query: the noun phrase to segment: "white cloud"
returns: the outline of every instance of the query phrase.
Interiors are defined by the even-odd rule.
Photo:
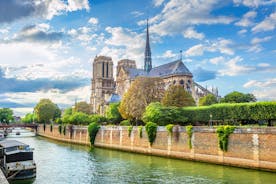
[[[263,21],[259,23],[255,26],[252,29],[252,31],[256,33],[256,32],[267,31],[271,31],[275,29],[276,27],[276,12],[272,13],[271,13],[269,17],[266,17]]]
[[[188,27],[200,24],[228,24],[235,20],[231,17],[223,16],[215,16],[211,14],[218,2],[214,0],[203,1],[205,2],[198,1],[188,0],[184,3],[180,0],[171,0],[165,4],[160,14],[157,15],[149,19],[149,23],[151,24],[151,32],[156,33],[161,36],[170,35],[181,33]],[[144,19],[143,21],[138,22],[139,25],[143,25],[147,23]]]
[[[269,79],[262,81],[251,80],[244,84],[243,87],[247,88],[256,87],[263,88],[267,87],[271,87],[276,86],[276,78],[272,78],[270,79]]]
[[[88,21],[88,23],[95,25],[98,24],[98,19],[93,17],[91,17]]]
[[[155,7],[161,6],[164,2],[166,0],[153,0],[153,3]]]
[[[138,11],[132,11],[131,14],[135,17],[139,17],[143,15],[145,13]]]
[[[276,88],[275,87],[273,88],[268,88],[255,90],[251,93],[255,94],[253,95],[257,97],[257,99],[262,100],[275,101],[276,99],[276,95],[275,97],[276,92]]]
[[[272,66],[268,63],[259,63],[258,66],[261,67],[267,67]]]
[[[238,65],[239,62],[242,62],[243,59],[239,56],[236,56],[225,63],[225,68],[218,71],[221,76],[235,76],[244,74],[255,70],[255,67],[248,66]]]
[[[196,45],[188,49],[185,53],[186,56],[201,56],[203,54],[204,50],[204,46],[201,44],[197,44],[199,45]]]
[[[257,7],[263,5],[268,5],[272,4],[276,2],[276,0],[233,0],[234,3],[239,5],[240,4],[241,4],[245,6],[252,7]]]
[[[235,23],[235,25],[245,27],[252,26],[254,24],[253,20],[256,16],[257,14],[258,13],[254,11],[250,11],[245,14],[243,16],[241,20]]]
[[[232,55],[234,54],[234,50],[229,46],[233,44],[233,43],[231,40],[219,38],[218,40],[212,41],[208,41],[204,44],[199,44],[192,47],[188,49],[185,53],[186,56],[199,56],[203,55],[203,53],[207,51],[210,52],[219,52],[223,54]]]
[[[183,36],[186,38],[192,39],[191,38],[202,40],[205,36],[203,33],[198,33],[193,27],[191,27],[187,28],[183,33]]]
[[[248,31],[245,29],[241,29],[243,30],[238,31],[238,35],[239,33],[241,35],[246,33]]]
[[[270,36],[269,36],[262,38],[258,38],[256,37],[251,40],[251,44],[258,44],[263,42],[267,42],[267,41],[271,40],[272,37]]]
[[[212,58],[208,61],[210,61],[210,63],[214,64],[218,65],[216,64],[222,63],[226,60],[225,59],[223,56],[219,56],[219,57]]]
[[[83,9],[89,10],[89,1],[87,0],[68,0],[68,4],[67,11],[75,11]]]
[[[157,58],[169,59],[177,57],[177,54],[172,52],[172,50],[168,50],[166,51],[160,56]]]

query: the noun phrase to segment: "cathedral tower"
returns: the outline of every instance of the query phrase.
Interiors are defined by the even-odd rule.
[[[149,73],[152,68],[152,65],[151,52],[149,38],[149,34],[148,19],[147,22],[147,26],[146,41],[145,53],[144,64],[144,70]]]
[[[111,58],[110,57],[100,56],[96,56],[93,63],[93,68],[92,89],[91,94],[90,101],[92,108],[92,112],[102,114],[104,111],[104,105],[105,101],[111,94],[115,92],[115,84],[113,76],[113,62]]]

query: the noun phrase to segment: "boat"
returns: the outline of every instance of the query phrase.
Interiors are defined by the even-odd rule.
[[[16,135],[20,135],[20,132],[18,131],[17,130]]]
[[[8,180],[18,180],[35,178],[36,176],[36,165],[33,159],[33,149],[28,145],[24,143],[14,140],[2,140],[4,141],[0,141],[0,166],[3,172]]]

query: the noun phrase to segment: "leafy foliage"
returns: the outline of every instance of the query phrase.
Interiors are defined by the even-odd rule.
[[[129,120],[124,120],[120,122],[120,126],[130,126],[131,124]]]
[[[225,126],[219,126],[216,131],[218,136],[219,142],[219,146],[222,151],[227,151],[228,147],[228,141],[230,134],[234,132],[235,128],[236,127],[227,125]]]
[[[192,141],[193,130],[193,126],[192,125],[188,125],[187,127],[186,125],[186,131],[188,135],[188,144],[190,149],[192,149],[192,143],[191,139]]]
[[[86,114],[90,114],[91,113],[91,109],[89,104],[87,102],[83,101],[81,102],[76,103],[75,108],[75,112],[81,112]]]
[[[195,106],[195,102],[193,98],[190,93],[186,91],[183,87],[184,86],[176,85],[171,85],[166,91],[164,96],[162,99],[162,105],[167,106],[174,106],[178,107],[191,106]]]
[[[143,126],[139,126],[138,129],[140,139],[141,138],[143,137]]]
[[[35,113],[39,122],[48,123],[56,118],[60,115],[60,111],[57,105],[52,102],[51,100],[47,99],[41,99],[37,105],[35,107]]]
[[[209,94],[205,96],[200,98],[199,101],[199,106],[206,106],[218,103],[218,101],[216,97],[212,94]]]
[[[128,126],[128,137],[130,137],[133,129],[133,126]]]
[[[66,125],[64,125],[63,128],[63,135],[66,135]]]
[[[141,77],[137,77],[128,90],[125,94],[121,102],[119,107],[119,111],[122,116],[124,119],[135,120],[141,120],[146,107],[146,106],[152,102],[156,102],[160,101],[162,97],[164,92],[162,87],[163,83],[162,79],[158,78]]]
[[[50,132],[54,131],[53,130],[53,124],[50,124]]]
[[[3,123],[7,123],[7,124],[14,120],[13,115],[13,111],[11,109],[7,108],[0,108],[0,122]]]
[[[58,128],[59,134],[62,134],[62,125],[60,124],[59,123]]]
[[[169,123],[175,123],[184,124],[188,120],[182,113],[182,108],[174,107],[173,106],[169,107],[162,106],[159,102],[155,102],[148,105],[144,114],[143,115],[143,121],[146,122],[153,122],[158,124],[159,125],[163,126]]]
[[[120,113],[118,108],[119,108],[120,103],[113,103],[109,104],[109,105],[106,111],[106,116],[108,120],[109,121],[115,124],[121,123],[120,122],[122,119],[122,117]]]
[[[44,122],[43,127],[44,133],[46,129],[46,124]]]
[[[169,124],[165,126],[167,127],[166,128],[169,134],[171,135],[173,131],[174,124]]]
[[[157,133],[157,127],[158,127],[156,123],[151,122],[147,122],[149,123],[146,123],[145,127],[148,137],[148,139],[150,143],[151,146],[155,140]]]
[[[37,120],[37,116],[35,114],[31,113],[28,113],[20,120],[24,123],[30,123],[38,121]]]
[[[246,94],[240,92],[234,91],[226,95],[225,96],[222,100],[221,98],[221,102],[226,103],[237,103],[252,102],[256,102],[256,97],[252,94],[248,94],[250,93]]]
[[[94,145],[94,143],[97,133],[100,128],[100,125],[96,122],[92,122],[94,123],[90,123],[88,127],[88,131],[90,139],[91,146],[92,145]]]

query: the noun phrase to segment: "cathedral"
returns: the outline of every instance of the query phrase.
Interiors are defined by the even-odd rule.
[[[156,67],[152,67],[151,51],[150,47],[149,34],[149,28],[147,23],[146,38],[146,42],[144,60],[144,69],[137,68],[135,60],[123,59],[117,62],[116,82],[113,73],[113,63],[112,58],[104,56],[96,56],[93,62],[93,77],[91,83],[91,92],[90,103],[92,108],[92,112],[102,114],[104,113],[106,105],[115,102],[119,102],[132,83],[136,77],[140,76],[149,77],[159,77],[163,79],[166,88],[172,85],[181,85],[187,91],[192,95],[196,102],[198,102],[199,98],[204,96],[208,94],[213,94],[218,98],[218,92],[217,88],[210,91],[208,89],[201,86],[193,80],[193,75],[185,65],[181,59],[161,65]]]

